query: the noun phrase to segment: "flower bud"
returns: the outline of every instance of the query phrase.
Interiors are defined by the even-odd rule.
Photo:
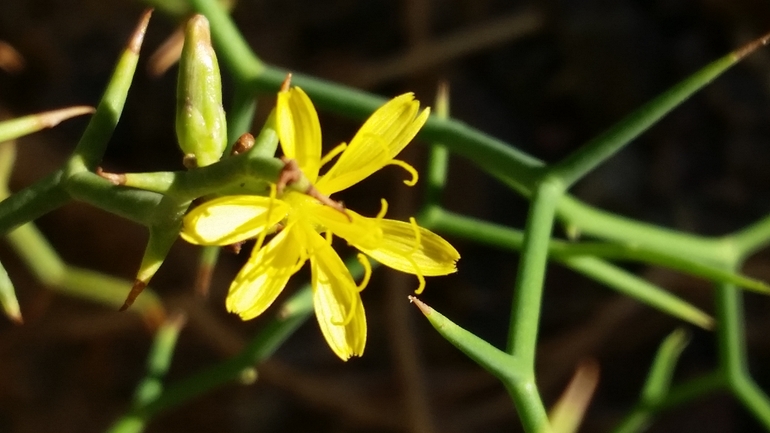
[[[195,165],[200,166],[210,165],[220,159],[226,147],[227,135],[225,115],[222,104],[220,72],[216,56],[212,47],[208,20],[202,15],[194,15],[186,24],[184,45],[180,61],[177,89],[176,133],[179,145],[185,155],[185,161],[195,159]]]

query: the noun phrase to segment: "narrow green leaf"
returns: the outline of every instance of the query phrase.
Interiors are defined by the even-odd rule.
[[[149,239],[134,283],[123,305],[120,309],[122,311],[130,307],[134,301],[144,289],[163,263],[171,247],[178,237],[182,226],[182,219],[191,201],[180,202],[170,197],[164,196],[154,214],[162,219],[149,227]]]
[[[667,336],[660,345],[652,364],[640,396],[640,400],[636,406],[616,428],[614,433],[628,433],[640,431],[650,423],[651,419],[668,395],[672,379],[679,357],[689,341],[690,336],[686,330],[679,328]]]
[[[519,383],[526,375],[521,364],[518,359],[497,348],[470,332],[462,328],[414,296],[409,296],[409,300],[415,304],[439,333],[444,338],[489,372],[506,384]]]
[[[713,318],[701,310],[661,288],[598,258],[589,256],[563,258],[564,263],[570,267],[622,293],[668,314],[706,329],[712,329],[714,324]]]
[[[616,290],[660,310],[701,327],[709,329],[713,326],[713,318],[701,310],[661,288],[594,256],[584,255],[590,252],[597,253],[601,252],[619,254],[629,249],[609,244],[591,244],[591,248],[580,249],[579,244],[574,244],[552,240],[549,245],[549,254],[553,260],[559,262]],[[427,212],[424,220],[430,228],[474,240],[474,241],[514,251],[519,250],[523,242],[523,233],[519,230],[456,214],[434,207]],[[583,255],[577,256],[567,254],[573,249]]]
[[[565,185],[571,185],[641,134],[667,114],[743,58],[758,48],[767,44],[770,35],[766,35],[711,63],[641,107],[602,134],[585,145],[569,156],[550,168],[549,173],[561,179]]]
[[[151,14],[151,9],[142,15],[136,28],[129,39],[127,46],[117,63],[115,70],[96,110],[81,138],[68,164],[68,174],[84,170],[93,171],[101,160],[112,133],[117,124],[127,96],[137,64],[140,50]]]
[[[261,130],[256,138],[253,146],[248,152],[249,158],[269,158],[275,156],[279,141],[275,116],[275,109],[272,109]]]
[[[583,256],[591,255],[607,259],[628,260],[658,265],[715,282],[730,283],[745,289],[765,294],[770,294],[770,286],[766,283],[715,265],[706,264],[695,259],[664,253],[634,245],[605,243],[601,242],[592,242],[570,243],[558,241],[553,241],[551,246],[554,256],[562,257]],[[714,247],[719,248],[715,243]]]
[[[142,407],[156,400],[161,394],[164,388],[163,380],[169,368],[175,349],[179,334],[185,324],[185,317],[180,314],[168,318],[157,330],[147,360],[147,368],[146,375],[137,387],[134,396],[133,407]],[[146,426],[147,418],[130,413],[115,422],[108,432],[113,433],[137,433],[143,431]]]
[[[11,140],[48,128],[54,127],[63,121],[80,115],[89,114],[94,112],[94,108],[87,106],[74,106],[67,108],[29,115],[0,122],[0,143]]]

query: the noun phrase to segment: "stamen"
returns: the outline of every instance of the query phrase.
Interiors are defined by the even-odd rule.
[[[424,291],[426,284],[425,279],[417,264],[411,256],[404,256],[404,258],[408,260],[413,267],[415,274],[419,281],[419,285],[415,292],[416,295],[420,295]]]
[[[270,217],[273,210],[277,191],[276,185],[271,183],[270,186],[270,193],[269,198],[268,207],[265,218],[265,224],[264,228],[257,237],[257,241],[254,247],[254,251],[258,251],[261,249],[268,231],[270,227],[269,228]]]
[[[342,321],[332,320],[332,324],[339,326],[347,326],[351,321],[357,309],[358,303],[361,302],[360,295],[359,297],[356,293],[353,297],[353,302],[351,305],[349,310]]]
[[[412,256],[421,246],[421,234],[415,218],[411,216],[409,220],[414,233],[414,244],[412,250],[402,256],[413,266],[414,272],[418,279],[419,285],[415,292],[418,295],[422,293],[426,284],[425,279],[418,265]]]
[[[324,156],[322,158],[320,162],[320,166],[322,167],[329,162],[334,158],[341,153],[347,148],[347,144],[343,142],[334,148]]]
[[[381,209],[375,218],[379,220],[383,218],[387,212],[388,208],[388,204],[386,200],[387,199],[381,198]]]
[[[421,234],[415,218],[414,217],[410,217],[409,221],[415,236],[414,239],[414,244],[412,250],[408,254],[410,255],[415,253],[421,246]]]
[[[357,253],[357,258],[363,267],[364,269],[364,275],[361,283],[357,286],[360,293],[368,284],[372,273],[372,269],[368,257],[361,253]]]
[[[400,167],[406,170],[410,174],[412,178],[409,180],[404,180],[403,183],[410,187],[416,185],[419,177],[416,169],[407,163],[400,160],[394,159],[390,161],[389,160],[388,165],[395,165]]]

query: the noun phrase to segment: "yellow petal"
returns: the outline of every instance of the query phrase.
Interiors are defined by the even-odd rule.
[[[206,202],[190,211],[184,218],[181,236],[190,243],[202,245],[228,245],[248,239],[257,235],[265,229],[271,228],[285,217],[290,207],[286,203],[278,199],[272,199],[268,197],[249,195],[229,196],[219,198]]]
[[[419,102],[414,100],[413,94],[407,93],[393,99],[378,109],[364,124],[355,136],[334,166],[318,181],[317,188],[325,194],[331,194],[344,189],[360,181],[386,165],[410,142],[425,122],[429,114],[429,109],[424,109],[418,116]]]
[[[364,350],[367,332],[365,314],[358,289],[347,268],[334,250],[321,235],[311,229],[306,231],[307,237],[312,245],[310,253],[312,284],[314,291],[314,306],[318,322],[324,336],[331,349],[343,360],[347,360],[352,356],[361,356]]]
[[[355,239],[346,239],[351,244],[374,259],[387,266],[403,272],[425,276],[445,275],[456,271],[456,261],[461,257],[454,247],[441,237],[426,229],[409,223],[387,219],[377,220],[382,233],[382,238],[379,244],[373,247],[365,243],[357,243]],[[419,233],[419,245],[418,242],[416,229]],[[340,232],[339,237],[345,237]]]
[[[276,111],[277,128],[280,142],[284,155],[288,158],[295,159],[303,172],[310,182],[316,182],[320,166],[322,146],[320,125],[317,113],[308,96],[300,88],[294,87],[287,91],[279,92],[277,100]]]
[[[231,285],[226,301],[227,310],[240,315],[243,320],[249,320],[263,313],[274,301],[281,292],[291,276],[301,265],[302,257],[301,253],[302,247],[296,236],[291,233],[291,228],[287,228],[277,235],[259,251],[253,251],[249,260]]]

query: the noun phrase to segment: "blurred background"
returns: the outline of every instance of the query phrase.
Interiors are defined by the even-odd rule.
[[[359,87],[389,97],[409,90],[430,106],[440,79],[450,83],[453,116],[547,161],[557,161],[643,103],[711,61],[770,30],[770,3],[762,0],[564,0],[560,1],[436,0],[381,1],[240,0],[232,14],[256,53],[266,62]],[[148,432],[520,432],[516,414],[503,386],[441,338],[405,298],[417,287],[417,280],[380,268],[363,295],[370,329],[365,356],[342,364],[328,348],[312,318],[259,371],[256,384],[225,386],[153,420]],[[573,192],[589,203],[639,219],[695,233],[719,235],[736,229],[770,212],[770,50],[761,49],[682,106],[574,188]],[[138,316],[49,292],[4,245],[0,257],[14,280],[26,323],[21,327],[0,319],[0,432],[102,432],[128,408],[135,386],[143,375],[151,335]],[[599,385],[581,432],[605,432],[615,425],[635,402],[658,344],[679,322],[554,264],[547,275],[538,358],[538,381],[548,407],[557,399],[580,360],[595,359],[602,370]],[[12,45],[24,59],[17,71],[0,70],[0,113],[18,115],[78,104],[96,104],[120,52],[144,6],[139,1],[3,0],[0,4],[0,39]],[[189,315],[167,380],[176,381],[235,354],[266,322],[263,318],[244,323],[223,310],[227,286],[247,256],[223,255],[207,301],[193,296],[197,249],[179,242],[151,284],[171,309],[182,309]],[[134,85],[103,164],[110,171],[143,171],[183,169],[174,136],[175,67],[159,78],[146,73],[149,55],[173,32],[177,22],[157,12],[150,23]],[[500,347],[504,345],[517,255],[451,239],[462,255],[457,275],[430,279],[422,299],[460,325]],[[83,204],[72,203],[38,220],[39,226],[67,262],[129,279],[135,274],[147,238],[144,228]],[[527,203],[464,160],[453,157],[444,202],[452,210],[521,228]],[[665,414],[649,430],[655,432],[749,432],[761,430],[731,397],[715,394]],[[88,119],[81,118],[19,140],[19,156],[11,187],[18,190],[55,169],[74,147]],[[422,190],[401,185],[402,171],[387,169],[340,197],[360,213],[377,213],[380,197],[387,197],[396,217],[409,217],[419,208]],[[770,298],[746,294],[747,337],[752,372],[762,388],[770,391]],[[633,265],[628,268],[711,312],[712,292],[708,283],[664,270]],[[675,380],[697,376],[715,366],[714,337],[709,333],[692,328],[692,340],[681,360]],[[321,114],[326,149],[351,138],[359,125],[336,116]],[[748,260],[745,273],[770,281],[770,254],[765,251]],[[409,147],[403,159],[422,168],[426,146]],[[261,98],[254,126],[257,131],[275,98]],[[308,275],[302,273],[287,290],[298,287]]]

